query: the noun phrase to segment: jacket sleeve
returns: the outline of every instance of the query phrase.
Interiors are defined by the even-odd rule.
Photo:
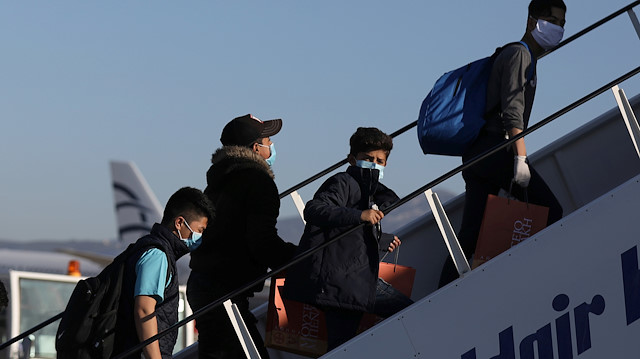
[[[361,209],[347,207],[350,197],[359,198],[359,189],[358,187],[351,188],[347,180],[344,176],[337,175],[328,179],[315,194],[313,199],[306,204],[304,212],[304,217],[307,223],[320,227],[337,227],[351,225],[356,225],[360,223]],[[351,193],[356,190],[358,193]]]
[[[500,95],[501,111],[505,130],[507,131],[513,128],[524,130],[525,95],[524,90],[527,79],[526,73],[531,64],[531,59],[528,50],[522,46],[509,46],[501,53],[500,60],[501,65],[499,77],[500,79]]]
[[[296,247],[293,243],[286,242],[277,235],[276,223],[279,212],[280,201],[276,185],[270,178],[264,177],[264,179],[258,178],[254,178],[256,181],[255,185],[247,189],[252,199],[252,203],[246,209],[246,221],[245,236],[250,254],[254,257],[256,261],[265,265],[271,268],[275,268],[287,263],[294,255]]]

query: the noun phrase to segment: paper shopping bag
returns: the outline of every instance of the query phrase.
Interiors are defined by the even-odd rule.
[[[493,195],[489,195],[487,201],[482,223],[472,263],[472,269],[478,266],[531,236],[546,227],[549,209],[546,207],[518,201],[513,199],[509,199]]]
[[[272,348],[316,358],[327,352],[327,333],[324,313],[315,306],[290,300],[282,299],[281,293],[285,280],[284,278],[272,278],[271,283],[266,326],[265,345]]]
[[[379,277],[383,279],[396,289],[408,297],[411,297],[412,290],[416,272],[416,269],[412,267],[393,264],[395,263],[380,262],[379,269]]]
[[[270,290],[265,339],[265,346],[302,355],[316,358],[326,353],[327,349],[327,333],[324,313],[315,306],[281,298],[281,292],[285,282],[285,278],[272,278]],[[416,272],[415,268],[389,263],[381,262],[379,268],[379,276],[405,295],[410,297]],[[366,313],[363,317],[359,327],[359,332],[367,329],[374,325],[380,320],[376,315]]]
[[[379,267],[379,276],[393,287],[408,297],[411,297],[412,290],[416,272],[416,269],[412,267],[393,264],[395,263],[380,262]],[[367,330],[383,319],[371,313],[365,313],[359,326],[358,333]]]

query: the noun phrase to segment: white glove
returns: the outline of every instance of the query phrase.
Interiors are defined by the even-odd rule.
[[[514,181],[519,185],[525,189],[528,185],[531,177],[528,164],[526,162],[526,156],[514,156]]]

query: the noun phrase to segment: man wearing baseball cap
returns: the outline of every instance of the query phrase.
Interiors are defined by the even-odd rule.
[[[282,119],[263,121],[249,114],[234,119],[225,125],[220,138],[222,145],[212,156],[212,164],[207,173],[207,186],[204,192],[214,204],[215,217],[203,234],[203,240],[199,248],[191,253],[190,265],[192,269],[187,288],[187,295],[191,307],[195,311],[265,274],[269,268],[275,268],[288,262],[294,255],[295,245],[285,242],[278,236],[276,226],[280,203],[278,192],[271,167],[276,156],[275,147],[270,137],[276,135],[282,127]],[[195,320],[199,335],[199,358],[244,358],[244,352],[224,308],[220,306]],[[262,358],[270,358],[256,326],[257,320],[249,310],[248,298],[263,289],[263,282],[250,290],[232,299],[239,309]]]

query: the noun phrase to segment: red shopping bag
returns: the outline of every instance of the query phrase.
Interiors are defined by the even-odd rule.
[[[411,297],[412,289],[415,277],[416,270],[412,267],[397,265],[393,263],[380,262],[379,267],[379,276],[393,287],[408,297]],[[358,333],[367,330],[383,319],[371,313],[365,313],[359,326]]]
[[[272,278],[270,290],[265,339],[265,345],[272,348],[316,358],[326,353],[327,349],[327,333],[324,313],[315,306],[284,299],[280,295],[286,279],[282,278]],[[416,272],[415,268],[385,262],[381,262],[379,268],[379,276],[404,294],[410,297]],[[380,320],[376,315],[366,313],[360,324],[359,332],[368,329]]]
[[[416,269],[412,267],[394,264],[395,263],[380,262],[379,267],[379,277],[383,279],[396,289],[408,297],[411,297],[412,290],[416,272]]]
[[[272,348],[316,358],[327,352],[327,334],[324,313],[313,305],[282,299],[281,293],[285,280],[284,278],[272,278],[270,289],[265,339],[265,345]]]
[[[528,238],[546,227],[549,208],[493,195],[489,195],[487,201],[482,223],[472,263],[472,268],[476,268],[483,263],[505,251],[515,245]]]

